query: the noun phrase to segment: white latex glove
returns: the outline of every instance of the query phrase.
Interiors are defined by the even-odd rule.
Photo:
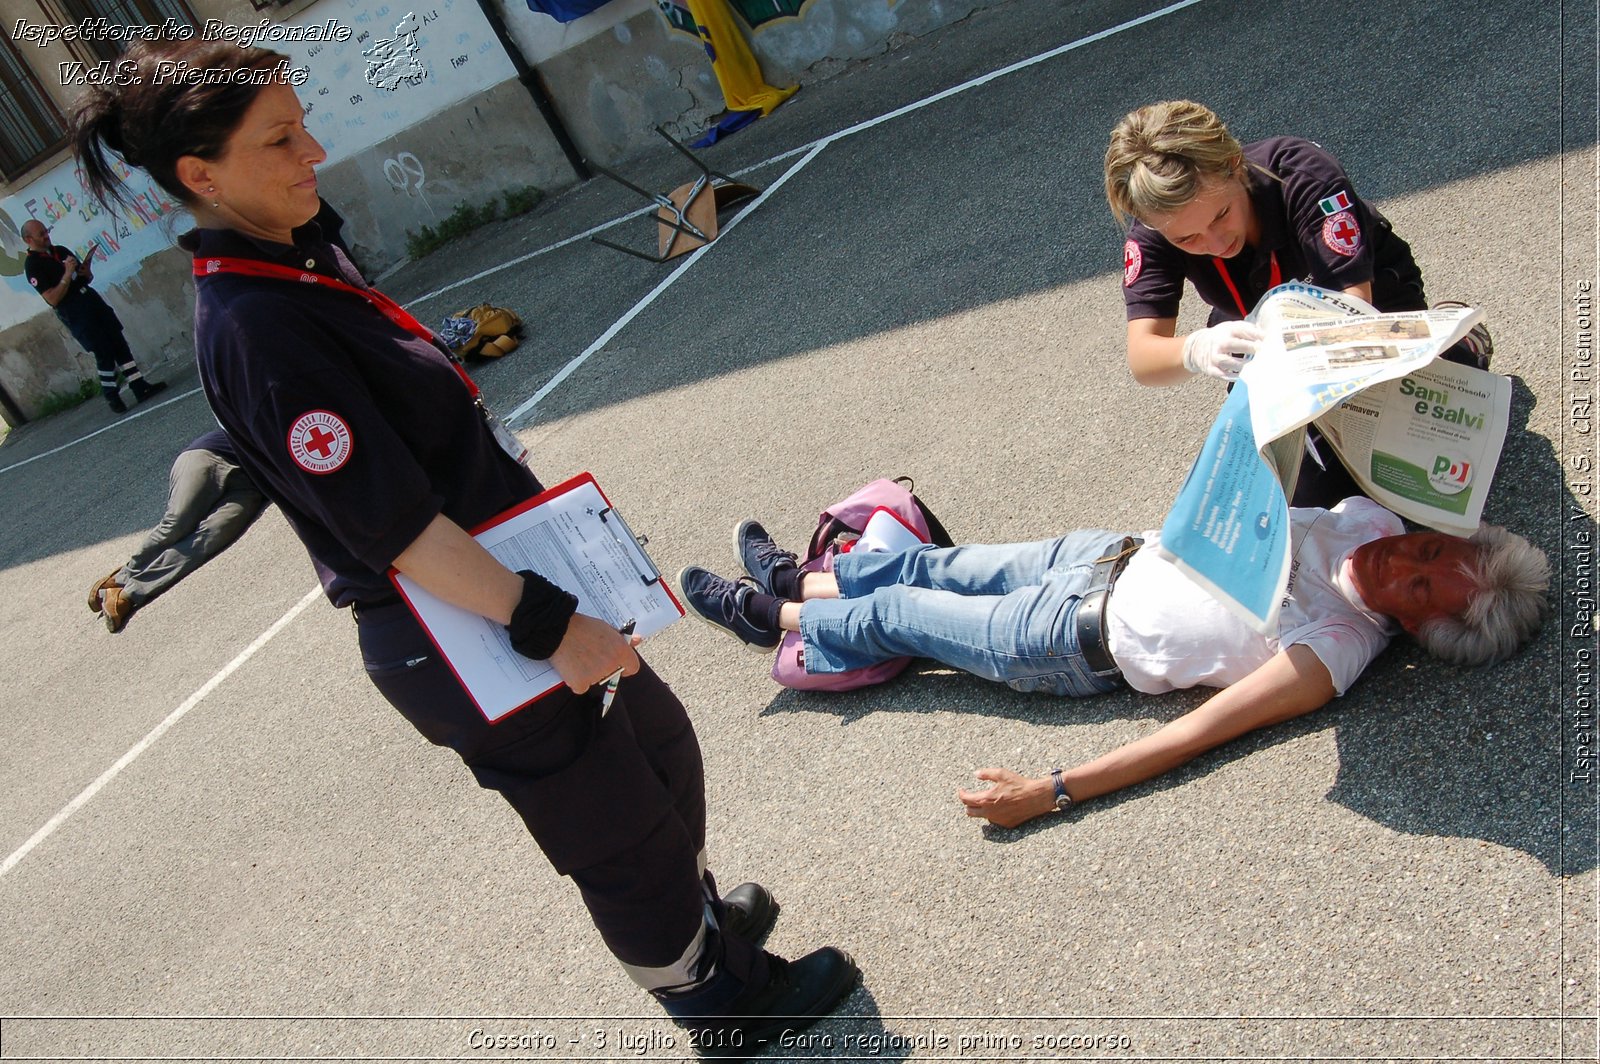
[[[1236,379],[1244,365],[1257,352],[1257,346],[1265,336],[1256,326],[1244,321],[1229,321],[1191,333],[1185,339],[1182,351],[1183,367],[1193,374],[1204,374],[1228,380]]]

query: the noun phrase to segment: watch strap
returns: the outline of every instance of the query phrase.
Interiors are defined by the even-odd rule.
[[[1051,770],[1050,774],[1052,779],[1054,790],[1054,803],[1056,811],[1065,813],[1073,804],[1073,800],[1066,790],[1062,779],[1063,769],[1058,767]]]

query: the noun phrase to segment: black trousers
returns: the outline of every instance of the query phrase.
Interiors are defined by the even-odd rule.
[[[93,289],[85,288],[70,294],[57,309],[57,315],[77,342],[94,356],[102,391],[113,395],[117,392],[116,377],[119,368],[130,381],[140,378],[139,370],[125,337],[122,324],[110,306]]]
[[[357,610],[360,643],[367,672],[384,697],[431,741],[456,749],[481,785],[500,792],[520,816],[555,869],[575,882],[596,926],[611,952],[627,965],[657,969],[677,962],[703,925],[706,902],[698,861],[705,842],[706,813],[702,759],[694,729],[679,699],[647,665],[622,681],[610,712],[601,717],[599,689],[579,697],[562,688],[493,725],[485,721],[403,603]],[[758,985],[766,979],[766,959],[750,944],[723,934],[713,936],[714,960],[725,971]],[[712,902],[720,923],[721,902]]]

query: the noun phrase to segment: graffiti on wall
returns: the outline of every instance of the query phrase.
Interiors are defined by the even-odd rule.
[[[129,201],[115,217],[93,197],[77,166],[65,166],[52,173],[49,178],[33,184],[12,206],[21,206],[20,218],[0,206],[0,244],[5,250],[0,256],[0,276],[11,277],[22,275],[26,248],[21,243],[20,226],[29,219],[39,219],[50,227],[56,243],[68,244],[84,258],[91,247],[98,247],[102,262],[109,261],[133,236],[153,224],[178,213],[183,209],[143,173],[114,160],[115,173],[128,187]]]
[[[114,166],[128,194],[128,202],[114,213],[102,206],[88,189],[75,162],[65,162],[0,203],[0,328],[39,314],[45,305],[23,276],[26,247],[20,239],[20,226],[32,218],[42,221],[51,229],[51,240],[86,258],[91,248],[98,248],[95,272],[101,287],[126,280],[136,272],[142,259],[171,245],[173,232],[186,228],[184,209],[143,172],[118,163]]]
[[[426,176],[425,168],[421,160],[411,151],[401,151],[396,156],[384,160],[382,169],[385,179],[391,187],[411,198],[419,199],[430,215],[437,218],[437,214],[424,191]]]
[[[472,0],[424,0],[415,4],[385,0],[323,0],[289,22],[331,19],[351,31],[349,37],[308,46],[279,45],[295,65],[305,65],[309,76],[299,90],[307,127],[328,153],[328,164],[336,163],[403,131],[447,106],[516,76],[515,71],[481,11]]]
[[[274,36],[258,42],[284,52],[307,76],[297,87],[308,128],[328,153],[327,166],[361,153],[447,107],[516,76],[481,9],[469,0],[321,0],[283,24],[271,23]],[[23,223],[35,217],[51,227],[54,241],[81,253],[98,244],[95,273],[102,289],[136,275],[142,260],[171,246],[173,234],[187,228],[179,206],[142,171],[120,168],[132,200],[113,217],[86,191],[71,162],[65,162],[0,199],[0,330],[33,317],[48,309],[21,276],[26,249],[17,233]],[[384,173],[399,193],[422,196],[423,175],[420,161],[408,152],[387,159]],[[220,24],[224,34],[256,29],[247,25]]]

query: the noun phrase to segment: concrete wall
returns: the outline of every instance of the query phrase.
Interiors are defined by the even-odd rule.
[[[663,123],[671,133],[686,137],[700,133],[710,117],[725,109],[722,94],[701,43],[681,33],[671,31],[653,6],[540,64],[539,71],[576,144],[586,157],[608,166],[642,152],[660,150],[663,145],[652,129]]]
[[[474,29],[471,65],[456,71],[442,52],[427,55],[448,76],[492,77],[483,89],[440,111],[429,112],[424,103],[385,100],[366,118],[349,103],[351,77],[360,78],[359,50],[333,65],[328,54],[307,58],[328,91],[301,90],[313,107],[307,126],[329,145],[331,162],[320,171],[323,193],[347,218],[345,236],[370,275],[404,260],[407,233],[440,223],[462,204],[480,205],[506,191],[531,184],[550,194],[574,183],[574,173],[525,89],[504,71],[505,60],[481,28]],[[522,0],[498,0],[510,33],[533,62],[581,153],[607,166],[662,147],[652,131],[658,123],[684,138],[698,133],[725,105],[701,43],[671,27],[654,0],[617,0],[566,26],[528,10]],[[779,86],[825,79],[856,59],[876,55],[1003,0],[810,0],[800,17],[765,22],[747,35],[768,82]],[[123,319],[131,347],[147,370],[193,358],[189,331],[193,293],[185,255],[163,244],[138,248],[132,261],[102,273],[98,288]],[[0,382],[30,417],[49,393],[72,390],[94,368],[40,299],[24,290],[29,298],[0,319]],[[388,29],[381,19],[367,17],[375,0],[317,0],[292,8],[292,23],[343,17],[380,35]],[[39,195],[25,182],[0,191],[9,212],[0,222],[19,227]],[[190,0],[203,19],[224,10],[229,22],[255,22],[233,11],[242,0]],[[84,236],[63,230],[55,234],[59,242],[78,247]],[[472,17],[470,0],[460,0],[450,20]],[[277,45],[299,62],[295,47]],[[47,168],[60,183],[60,163]]]
[[[751,36],[753,49],[770,84],[781,85],[819,80],[838,72],[847,62],[881,54],[922,35],[965,18],[973,11],[1004,0],[905,0],[864,3],[853,0],[809,0],[799,18],[784,18],[762,24]]]
[[[546,191],[572,184],[573,172],[524,88],[514,80],[492,88],[474,100],[430,118],[342,162],[319,169],[320,193],[346,217],[344,237],[369,277],[404,258],[407,234],[437,226],[461,204],[482,205],[510,190],[530,185]]]
[[[53,393],[76,393],[83,380],[96,377],[93,359],[81,351],[52,314],[44,314],[7,330],[0,338],[0,379],[9,395],[20,405],[25,414],[32,415],[41,401]]]

